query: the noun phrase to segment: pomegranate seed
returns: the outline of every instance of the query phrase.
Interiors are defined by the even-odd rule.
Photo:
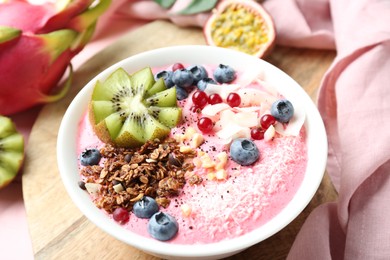
[[[260,119],[260,123],[261,127],[265,130],[269,128],[269,126],[274,125],[276,122],[276,120],[272,115],[268,114],[264,114]]]
[[[207,117],[204,117],[200,118],[197,124],[199,130],[205,133],[210,132],[213,128],[213,123],[211,119]]]
[[[209,104],[215,105],[214,104],[222,103],[223,101],[220,95],[218,94],[211,94],[209,97],[209,101],[208,99]]]
[[[124,208],[116,208],[113,213],[113,219],[118,222],[122,224],[126,223],[129,219],[129,212]]]
[[[207,105],[208,101],[208,97],[206,93],[202,91],[199,90],[195,92],[194,93],[192,96],[192,100],[195,106],[202,108],[206,105]]]
[[[175,63],[174,65],[173,63],[172,70],[173,71],[175,71],[180,69],[184,69],[184,66],[180,63]]]
[[[241,100],[240,96],[236,93],[230,93],[227,97],[226,102],[232,107],[236,107],[240,105],[241,101]]]
[[[250,134],[251,134],[251,138],[255,140],[260,140],[264,138],[264,132],[266,131],[260,128],[252,128]]]

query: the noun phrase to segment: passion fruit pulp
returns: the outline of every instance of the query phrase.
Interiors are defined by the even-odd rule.
[[[217,5],[205,25],[204,29],[204,33],[206,40],[209,45],[233,49],[261,58],[266,56],[272,49],[275,39],[275,29],[273,21],[271,17],[265,9],[257,2],[250,0],[224,0]]]

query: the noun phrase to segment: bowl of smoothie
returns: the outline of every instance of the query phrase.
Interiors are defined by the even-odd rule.
[[[229,49],[201,45],[168,47],[149,51],[132,56],[115,64],[98,74],[79,92],[69,106],[60,125],[57,144],[58,167],[66,190],[74,203],[90,221],[113,237],[144,252],[167,259],[216,259],[230,256],[266,239],[285,227],[301,213],[315,194],[323,177],[327,155],[327,140],[323,122],[315,105],[299,84],[281,70],[263,60]]]

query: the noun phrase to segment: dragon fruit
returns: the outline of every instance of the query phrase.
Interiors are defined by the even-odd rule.
[[[65,96],[71,84],[72,72],[71,59],[84,48],[92,36],[98,19],[110,5],[111,0],[64,0],[45,3],[40,5],[32,4],[25,0],[10,0],[0,5],[0,114],[9,115],[30,108],[34,105],[57,101]],[[64,75],[69,76],[60,89],[55,89]]]

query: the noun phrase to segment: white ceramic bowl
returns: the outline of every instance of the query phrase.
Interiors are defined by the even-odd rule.
[[[325,169],[327,154],[327,140],[323,122],[315,105],[310,98],[300,86],[286,74],[272,65],[260,59],[238,52],[222,48],[206,46],[177,46],[158,49],[132,56],[113,65],[102,72],[89,82],[74,99],[65,113],[59,130],[57,147],[58,165],[63,182],[72,200],[90,221],[109,234],[121,241],[146,252],[163,258],[174,259],[213,259],[226,257],[237,253],[271,236],[282,229],[301,213],[315,194],[322,179]],[[260,66],[264,71],[267,80],[281,87],[280,92],[287,98],[302,105],[306,113],[305,126],[307,131],[308,163],[304,179],[299,189],[291,201],[284,209],[266,224],[251,232],[236,238],[217,243],[202,245],[181,245],[165,243],[135,234],[126,230],[109,218],[95,206],[87,193],[78,187],[79,176],[76,151],[76,139],[78,132],[78,123],[86,110],[92,89],[96,80],[103,80],[120,66],[129,72],[133,72],[147,66],[160,67],[169,65],[177,62],[191,64],[226,64],[238,68],[248,68]]]

